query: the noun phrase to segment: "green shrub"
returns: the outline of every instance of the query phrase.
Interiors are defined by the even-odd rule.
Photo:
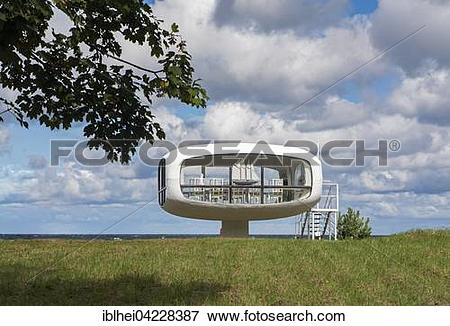
[[[359,239],[366,238],[371,236],[371,228],[369,225],[369,218],[365,218],[361,216],[359,211],[356,211],[351,208],[348,208],[346,213],[339,216],[337,228],[338,236],[339,239]]]

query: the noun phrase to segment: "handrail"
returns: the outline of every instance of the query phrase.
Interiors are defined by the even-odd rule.
[[[324,237],[326,233],[329,221],[331,216],[330,212],[328,212],[324,225],[322,235],[322,237]]]
[[[329,208],[328,205],[329,204],[331,204],[331,200],[329,196],[330,196],[331,190],[331,186],[329,186],[329,189],[328,194],[326,198],[325,204],[325,208]]]
[[[231,188],[236,189],[240,188],[249,189],[255,188],[253,189],[262,189],[261,185],[207,185],[185,184],[181,184],[180,187],[183,188]],[[280,185],[276,186],[264,185],[263,188],[266,189],[305,189],[309,190],[313,187],[309,186],[292,186]]]
[[[311,233],[311,224],[315,222],[314,214],[317,214],[317,221],[320,225],[313,226],[312,230],[314,230],[316,235],[321,238],[327,237],[336,239],[336,231],[337,221],[334,220],[338,216],[339,210],[339,187],[337,183],[323,183],[321,199],[309,212],[303,214],[301,218],[296,225],[296,233],[303,237],[307,231],[305,230],[308,226]],[[328,186],[328,190],[324,188]],[[317,226],[320,229],[316,229]],[[312,238],[315,238],[313,234]]]
[[[303,236],[306,225],[309,218],[308,215],[305,215],[305,220],[303,224],[301,232],[301,236]]]

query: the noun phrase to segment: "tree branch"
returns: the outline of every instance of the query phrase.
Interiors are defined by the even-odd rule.
[[[30,52],[32,53],[32,58],[33,58],[37,61],[42,65],[45,66],[45,62],[42,61],[40,57],[39,59],[39,57],[34,51]]]
[[[7,109],[3,111],[0,112],[0,116],[3,115],[3,114],[8,112],[12,110],[12,108],[8,108],[10,109]]]
[[[109,57],[116,60],[134,67],[143,71],[148,72],[154,74],[157,78],[161,77],[157,74],[164,71],[163,69],[156,71],[145,68],[133,63],[115,56],[109,54],[105,54]]]

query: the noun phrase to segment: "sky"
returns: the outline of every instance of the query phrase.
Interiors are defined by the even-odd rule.
[[[450,67],[450,1],[442,0],[351,1],[347,0],[229,0],[166,0],[153,3],[154,12],[168,25],[176,21],[192,55],[196,76],[201,79],[211,98],[206,109],[196,109],[168,100],[160,100],[154,103],[154,113],[171,141],[178,142],[187,139],[237,139],[282,144],[289,139],[306,139],[321,143],[336,139],[362,139],[373,145],[380,139],[400,140],[402,149],[389,155],[388,166],[379,167],[376,159],[368,159],[363,167],[324,167],[324,177],[340,183],[342,208],[353,207],[369,218],[375,234],[388,234],[419,228],[450,227]],[[52,132],[32,123],[29,130],[24,130],[13,120],[0,124],[0,233],[97,233],[154,197],[156,188],[155,170],[137,161],[128,166],[113,164],[96,168],[83,167],[68,158],[57,167],[49,167],[50,139],[82,139],[82,125],[67,131]],[[219,222],[187,219],[166,214],[154,202],[107,232],[114,233],[219,233]],[[251,222],[251,234],[293,234],[294,219],[287,219]],[[416,34],[297,110],[292,109],[422,26],[426,27]],[[123,58],[144,66],[148,64],[148,53],[137,45],[125,44]],[[56,15],[51,26],[64,30],[68,24],[61,15]]]

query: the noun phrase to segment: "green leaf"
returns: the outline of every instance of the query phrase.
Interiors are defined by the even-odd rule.
[[[141,1],[79,0],[53,0],[54,4],[71,20],[74,26],[66,33],[56,33],[48,30],[50,19],[53,15],[52,2],[48,0],[15,0],[0,4],[0,43],[2,47],[0,54],[0,88],[17,92],[17,99],[8,105],[14,108],[14,114],[21,125],[28,129],[28,120],[38,120],[42,126],[52,129],[70,128],[74,122],[85,122],[84,136],[94,139],[138,138],[144,140],[151,140],[165,137],[165,133],[149,110],[153,97],[163,97],[174,98],[191,106],[206,107],[207,93],[194,78],[190,55],[187,51],[186,43],[179,34],[179,27],[175,22],[168,30],[162,27],[163,21],[154,16],[150,6]],[[139,65],[119,59],[123,51],[121,44],[123,37],[132,43],[144,45],[150,55],[147,62]],[[128,162],[135,151],[131,149],[104,148],[111,161]],[[158,73],[149,72],[149,67]],[[152,66],[157,61],[157,67]]]
[[[178,33],[179,31],[179,27],[176,23],[172,23],[171,27],[171,31],[174,33]]]

